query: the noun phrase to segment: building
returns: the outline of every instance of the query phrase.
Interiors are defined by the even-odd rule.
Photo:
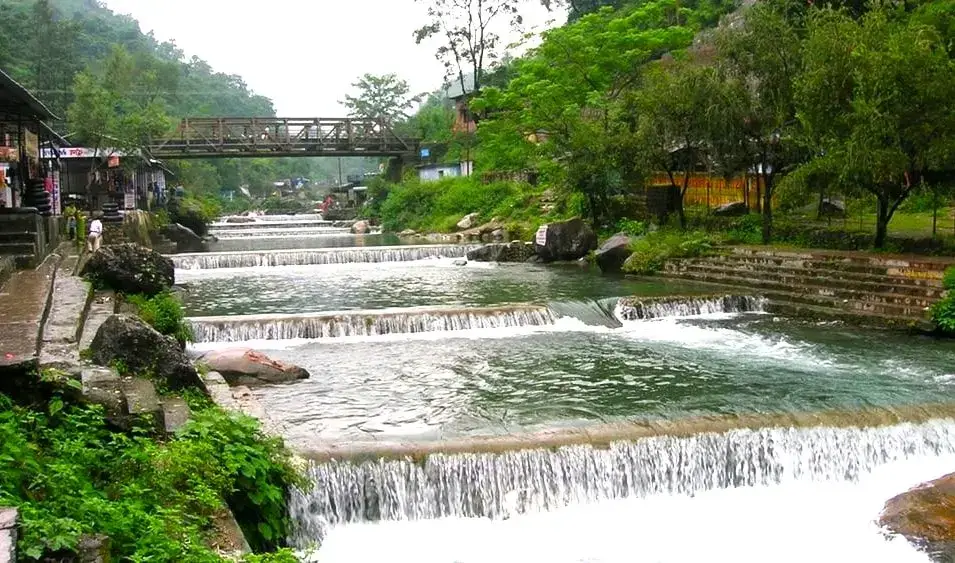
[[[461,78],[455,78],[449,87],[445,92],[446,97],[450,99],[454,103],[455,111],[455,118],[452,128],[455,133],[475,133],[477,125],[475,120],[469,108],[469,101],[474,92],[474,74],[466,74],[463,79],[463,88]]]
[[[431,182],[440,180],[444,178],[453,177],[470,176],[473,172],[473,161],[463,161],[455,163],[426,164],[418,166],[418,174],[420,182]]]

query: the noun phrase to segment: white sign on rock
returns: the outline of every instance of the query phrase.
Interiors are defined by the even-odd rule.
[[[540,246],[545,246],[546,242],[548,228],[547,224],[540,226],[536,233],[535,240],[536,244]]]

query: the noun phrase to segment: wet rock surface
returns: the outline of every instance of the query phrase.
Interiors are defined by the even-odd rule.
[[[955,472],[920,485],[887,501],[880,517],[879,523],[891,532],[899,534],[931,554],[938,561],[952,561],[955,556]]]
[[[99,281],[107,287],[126,294],[138,294],[155,295],[171,288],[174,282],[174,266],[172,260],[150,249],[134,244],[123,244],[104,247],[90,257],[83,268],[83,275]]]
[[[531,243],[515,242],[504,244],[489,244],[471,251],[467,253],[467,259],[472,261],[491,262],[525,262],[536,255]]]
[[[177,247],[177,252],[201,252],[208,251],[208,245],[206,239],[200,236],[191,229],[178,223],[174,223],[164,227],[161,231],[162,235],[175,242]]]
[[[212,351],[201,356],[198,362],[206,366],[211,370],[219,373],[232,385],[245,385],[250,386],[288,382],[308,378],[310,374],[304,369],[297,366],[273,360],[264,354],[247,348],[236,348],[232,349]]]
[[[613,273],[620,272],[624,263],[631,256],[632,252],[630,248],[632,241],[631,237],[623,233],[618,233],[602,244],[595,252],[595,259],[597,264],[602,271],[606,273]]]

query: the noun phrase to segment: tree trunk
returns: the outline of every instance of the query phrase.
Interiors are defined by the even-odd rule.
[[[884,248],[887,240],[888,225],[891,218],[890,205],[888,199],[884,197],[878,197],[878,206],[876,232],[874,246],[878,249]]]
[[[772,242],[773,230],[772,201],[772,176],[764,176],[762,211],[763,222],[762,227],[762,241],[766,246]]]

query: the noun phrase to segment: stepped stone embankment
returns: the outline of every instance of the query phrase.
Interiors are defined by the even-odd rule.
[[[665,267],[665,277],[719,285],[723,287],[754,291],[770,300],[767,310],[781,314],[815,317],[833,317],[848,321],[871,325],[931,330],[928,310],[944,293],[941,281],[946,268],[955,264],[955,260],[942,258],[880,255],[867,253],[805,250],[787,250],[757,247],[737,247],[715,256],[670,261]]]

